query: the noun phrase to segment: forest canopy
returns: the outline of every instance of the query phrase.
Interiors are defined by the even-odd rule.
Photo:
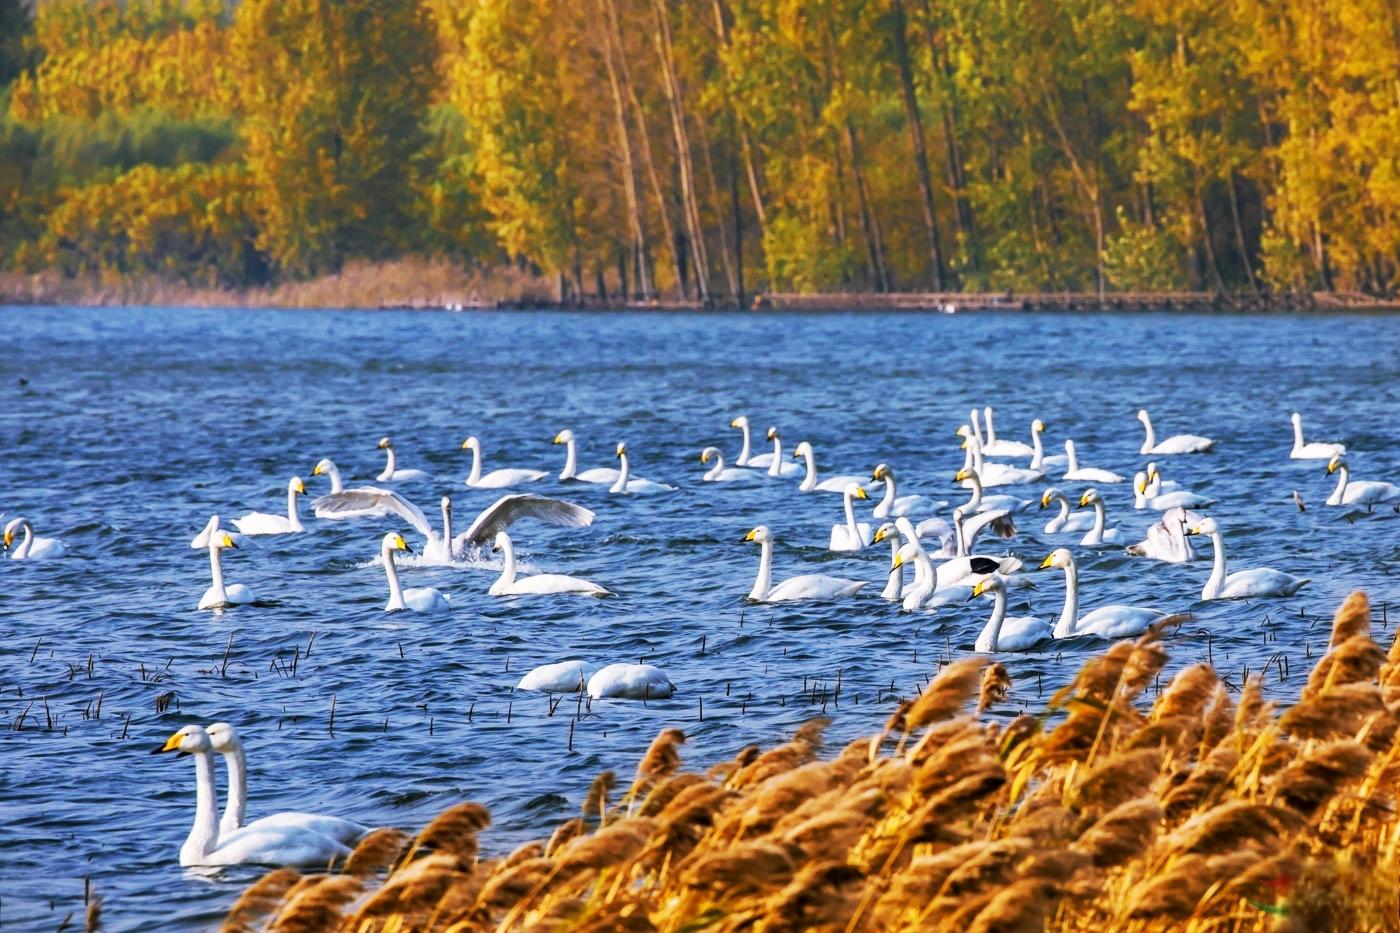
[[[240,287],[319,276],[353,261],[429,255],[480,268],[512,263],[557,278],[564,293],[723,300],[760,290],[1353,291],[1392,297],[1400,288],[1400,6],[1382,0],[413,0],[0,0],[0,269],[116,279],[149,276],[203,286]]]

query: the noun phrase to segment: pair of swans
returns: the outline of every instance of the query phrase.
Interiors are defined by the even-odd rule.
[[[660,668],[648,664],[612,663],[595,672],[584,661],[576,659],[539,666],[526,673],[517,684],[517,689],[553,693],[571,693],[586,691],[591,698],[658,699],[667,698],[673,695],[675,686]]]
[[[1270,596],[1291,596],[1310,581],[1270,568],[1256,568],[1228,574],[1222,533],[1214,518],[1206,518],[1190,529],[1190,535],[1208,535],[1212,542],[1214,555],[1212,571],[1201,592],[1201,600],[1234,599]]]
[[[504,565],[500,576],[489,589],[489,595],[496,596],[546,594],[579,594],[597,596],[611,595],[610,591],[597,584],[582,578],[559,574],[545,573],[522,577],[517,576],[517,569],[512,541],[507,532],[503,530],[496,534],[492,550],[502,553]]]
[[[384,468],[375,479],[380,482],[400,482],[427,479],[429,475],[426,471],[415,469],[398,469],[396,463],[396,457],[391,438],[386,435],[378,441],[377,448],[386,451],[386,463]]]
[[[604,467],[588,469],[581,472],[577,472],[577,458],[575,434],[569,429],[564,429],[555,436],[553,444],[566,444],[566,463],[558,478],[561,482],[571,480],[593,484],[611,485],[616,482],[619,472],[616,468]]]
[[[739,429],[742,433],[742,444],[740,452],[735,461],[736,466],[760,469],[768,469],[775,461],[781,458],[777,455],[776,444],[774,454],[751,454],[751,428],[749,418],[745,415],[740,415],[730,422],[730,428]],[[769,428],[770,440],[776,433],[776,428]]]
[[[1052,487],[1045,490],[1041,498],[1041,509],[1047,508],[1053,502],[1059,504],[1059,513],[1044,525],[1045,534],[1055,534],[1085,531],[1080,543],[1084,545],[1095,545],[1117,542],[1121,535],[1119,528],[1106,528],[1106,512],[1103,497],[1094,489],[1087,489],[1079,499],[1079,507],[1092,506],[1092,514],[1083,512],[1071,514],[1069,502],[1060,489]]]
[[[702,475],[702,482],[747,482],[752,481],[757,477],[753,471],[735,467],[726,467],[724,461],[722,453],[718,448],[711,446],[704,449],[700,456],[701,465],[708,465],[712,459],[715,461],[713,466]]]
[[[250,864],[323,868],[350,855],[349,845],[364,835],[368,828],[349,821],[303,813],[279,813],[242,827],[246,790],[246,771],[243,747],[233,727],[223,722],[206,729],[197,725],[186,725],[171,736],[155,753],[179,752],[193,756],[196,776],[196,808],[193,826],[179,853],[181,866],[219,866]],[[223,752],[230,769],[230,800],[220,820],[214,774],[214,752]]]
[[[874,518],[883,519],[894,518],[910,515],[916,511],[931,512],[947,504],[946,502],[936,502],[925,495],[913,494],[899,496],[897,488],[897,478],[893,470],[886,463],[879,463],[872,472],[871,480],[885,485],[884,495],[873,511]]]
[[[1022,565],[1016,557],[991,557],[969,553],[981,531],[988,527],[993,527],[1002,516],[978,515],[972,528],[965,527],[962,510],[955,510],[954,517],[958,553],[953,558],[934,565],[930,555],[923,547],[917,531],[908,518],[902,517],[881,527],[874,541],[892,540],[891,575],[899,574],[903,565],[913,562],[915,570],[914,578],[909,588],[887,584],[887,591],[901,590],[895,595],[886,594],[888,598],[899,598],[905,611],[932,609],[971,598],[971,585],[992,573],[1012,574]],[[895,545],[900,534],[905,542],[901,548]]]
[[[1047,470],[1052,467],[1059,467],[1067,464],[1067,457],[1061,454],[1057,455],[1045,455],[1041,436],[1046,429],[1045,423],[1041,419],[1036,419],[1031,423],[1032,447],[1032,457],[1029,465],[1031,469],[1042,470]]]
[[[212,582],[200,599],[197,610],[222,610],[230,606],[251,604],[257,599],[250,587],[242,584],[225,584],[222,565],[222,550],[227,549],[237,549],[239,545],[236,537],[221,529],[219,516],[213,515],[204,528],[191,543],[193,549],[207,549],[209,558]]]
[[[773,537],[769,529],[761,525],[748,532],[744,541],[760,543],[760,559],[758,573],[748,598],[755,602],[769,603],[795,601],[821,601],[851,596],[867,585],[867,581],[858,581],[816,574],[801,575],[784,580],[775,586],[772,582]]]
[[[1135,472],[1133,486],[1135,495],[1134,508],[1140,510],[1145,509],[1164,511],[1174,508],[1196,509],[1208,507],[1217,500],[1179,488],[1171,491],[1163,491],[1160,473],[1154,470],[1150,474],[1142,471]]]
[[[65,555],[66,547],[61,540],[36,536],[29,521],[21,515],[9,520],[4,529],[3,536],[4,547],[10,551],[9,557],[13,560],[39,560],[59,558]],[[12,547],[17,535],[22,535],[20,543],[17,547]]]
[[[854,499],[869,499],[863,486],[855,482],[849,482],[844,489],[843,494],[844,523],[834,524],[831,528],[828,549],[835,552],[850,552],[862,550],[871,543],[871,527],[869,523],[857,522],[854,511]]]
[[[1215,441],[1200,435],[1182,434],[1170,436],[1160,441],[1156,440],[1155,432],[1148,412],[1141,408],[1137,413],[1137,417],[1144,427],[1145,438],[1140,450],[1140,455],[1175,455],[1207,452],[1213,448]]]
[[[614,494],[649,494],[674,491],[677,487],[630,475],[629,450],[625,442],[620,442],[616,449],[616,456],[620,463],[619,474],[608,492]]]
[[[299,516],[298,495],[306,495],[306,488],[301,478],[294,475],[289,482],[287,488],[287,515],[252,512],[234,520],[234,524],[240,533],[247,536],[271,535],[300,533],[305,530]]]
[[[1338,473],[1338,481],[1333,491],[1326,501],[1328,506],[1351,505],[1362,505],[1371,506],[1400,499],[1400,486],[1384,481],[1351,481],[1345,459],[1340,456],[1334,456],[1328,461],[1327,474]]]
[[[1321,442],[1305,442],[1302,425],[1302,419],[1300,413],[1294,411],[1291,416],[1294,440],[1290,453],[1290,459],[1329,459],[1344,456],[1346,451],[1345,445],[1337,443]]]
[[[967,451],[970,462],[965,461],[964,470],[970,469],[978,474],[981,484],[985,487],[1016,485],[1041,481],[1046,477],[1043,470],[1018,467],[985,460],[981,442],[975,434],[964,427],[958,430],[963,439],[962,447]],[[964,488],[972,488],[969,482],[963,482]]]
[[[1203,520],[1202,516],[1180,507],[1175,507],[1164,512],[1159,520],[1148,528],[1144,540],[1128,547],[1128,553],[1137,556],[1143,556],[1171,563],[1183,563],[1195,560],[1196,554],[1187,532],[1188,527]]]
[[[515,468],[505,468],[494,470],[483,475],[481,445],[478,437],[470,436],[462,443],[461,449],[472,451],[472,465],[468,476],[465,481],[466,485],[473,488],[507,488],[544,479],[547,475],[546,471]]]

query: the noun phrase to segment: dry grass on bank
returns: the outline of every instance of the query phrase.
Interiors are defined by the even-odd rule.
[[[656,738],[629,785],[617,789],[610,771],[596,778],[578,817],[504,858],[480,858],[477,835],[490,823],[485,808],[468,802],[444,811],[415,838],[380,829],[362,843],[341,874],[301,876],[288,869],[274,871],[250,887],[229,914],[225,929],[323,930],[922,930],[1375,930],[1400,928],[1400,817],[1400,641],[1385,652],[1372,640],[1366,596],[1356,592],[1338,609],[1328,654],[1320,659],[1295,705],[1280,714],[1253,678],[1235,695],[1207,664],[1183,669],[1149,706],[1144,695],[1168,659],[1154,634],[1119,643],[1085,665],[1040,718],[1023,715],[1002,726],[980,718],[1011,686],[1005,667],[974,656],[946,666],[921,696],[899,707],[881,733],[821,756],[822,720],[807,723],[789,742],[767,750],[752,748],[702,774],[681,771],[681,732],[668,728]]]

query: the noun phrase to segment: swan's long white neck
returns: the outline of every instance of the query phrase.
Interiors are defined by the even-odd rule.
[[[449,504],[443,503],[441,510],[443,529],[443,539],[450,551],[452,544],[451,509]]]
[[[1139,454],[1146,455],[1156,446],[1155,433],[1149,416],[1144,411],[1140,418],[1145,430],[1145,439]]]
[[[507,536],[502,536],[500,541],[503,557],[503,567],[501,575],[498,581],[498,585],[511,586],[516,580],[516,564],[512,540]]]
[[[815,488],[818,482],[818,478],[813,450],[809,447],[803,451],[806,468],[806,474],[798,489],[803,492],[810,491]]]
[[[1293,428],[1294,442],[1293,448],[1295,452],[1305,446],[1301,417],[1296,414],[1291,419]]]
[[[1070,508],[1067,499],[1062,495],[1053,498],[1058,504],[1058,515],[1052,520],[1057,530],[1063,529],[1068,520],[1070,512]]]
[[[32,529],[27,520],[21,523],[20,529],[23,534],[23,539],[19,547],[15,549],[12,555],[12,559],[24,559],[28,557],[33,545],[33,534]]]
[[[393,553],[395,549],[386,541],[381,548],[381,556],[387,578],[390,594],[385,611],[406,610],[407,609],[396,568]]]
[[[991,406],[987,406],[984,410],[985,423],[986,429],[986,443],[993,444],[996,440],[996,435],[994,425],[994,411]]]
[[[975,435],[969,440],[970,454],[972,461],[972,468],[980,474],[983,469],[983,446],[980,436]]]
[[[466,481],[468,485],[474,485],[480,480],[481,472],[481,457],[479,445],[471,447],[472,457],[472,466],[468,477]]]
[[[202,750],[193,754],[196,778],[196,810],[193,826],[180,851],[180,861],[182,865],[201,864],[208,854],[217,847],[219,835],[219,822],[217,794],[215,784],[212,751]]]
[[[1189,561],[1194,560],[1194,550],[1189,538],[1185,532],[1185,521],[1183,519],[1172,523],[1169,530],[1173,545],[1182,561]]]
[[[962,470],[971,470],[974,466],[971,441],[969,441],[964,446],[964,460],[962,466]]]
[[[954,512],[953,519],[954,535],[956,551],[956,556],[960,557],[964,557],[968,555],[968,549],[964,531],[964,526],[965,516],[960,512]]]
[[[749,424],[745,421],[739,425],[743,439],[740,453],[735,462],[740,467],[747,466],[751,453],[751,437]]]
[[[1072,439],[1065,440],[1065,448],[1067,460],[1066,473],[1076,472],[1079,468],[1075,446]]]
[[[971,429],[975,438],[980,446],[983,442],[983,436],[980,423],[979,411],[975,408],[970,412]]]
[[[717,453],[714,455],[715,463],[701,478],[708,481],[717,481],[724,468],[724,462],[721,454]]]
[[[338,493],[343,491],[343,481],[339,469],[334,463],[328,462],[328,466],[324,472],[329,476],[331,484],[331,493]]]
[[[1348,469],[1343,463],[1337,467],[1338,478],[1337,483],[1333,491],[1326,501],[1327,505],[1340,505],[1343,501],[1346,488],[1349,482],[1349,474]],[[28,527],[26,524],[26,548],[28,541]]]
[[[968,502],[963,507],[964,511],[976,511],[982,502],[983,490],[979,471],[975,468],[970,471],[968,478],[972,485],[972,491]]]
[[[208,549],[209,553],[212,582],[212,588],[214,592],[214,598],[213,602],[215,606],[227,603],[227,596],[221,562],[221,548],[211,543]]]
[[[566,443],[566,462],[564,468],[559,475],[560,480],[574,479],[576,476],[576,446],[574,438],[570,436]]]
[[[1106,512],[1104,502],[1100,499],[1096,499],[1091,503],[1095,513],[1094,523],[1084,543],[1093,544],[1102,544],[1106,521]]]
[[[620,493],[625,492],[629,479],[629,463],[626,451],[624,451],[618,455],[620,465],[618,478],[610,489],[611,492]]]
[[[1062,638],[1069,637],[1074,634],[1078,619],[1078,602],[1079,598],[1078,587],[1077,567],[1072,558],[1064,568],[1066,593],[1064,604],[1060,617],[1052,633],[1054,638]]]
[[[1044,457],[1043,445],[1040,431],[1034,422],[1031,427],[1033,455],[1030,464],[1030,468],[1034,470],[1042,469]]]
[[[853,542],[860,543],[860,537],[854,512],[854,493],[849,486],[843,493],[843,500],[844,510],[847,528],[852,537]]]
[[[386,456],[386,464],[384,469],[378,478],[381,481],[387,481],[391,479],[396,471],[396,458],[394,450],[391,446],[385,448]]]
[[[999,651],[999,640],[1007,609],[1007,600],[1004,588],[998,586],[993,589],[994,606],[992,614],[984,627],[983,634],[985,638],[979,637],[976,648],[981,651]]]
[[[1226,577],[1226,559],[1221,532],[1218,529],[1210,534],[1214,552],[1212,571],[1202,591],[1202,600],[1211,599],[1223,589]]]
[[[877,510],[878,514],[883,515],[889,515],[894,505],[896,497],[896,480],[895,475],[888,470],[883,477],[885,485],[885,492]]]
[[[773,545],[771,539],[760,542],[760,558],[758,570],[754,585],[749,595],[750,600],[761,601],[767,598],[771,585],[771,576]]]
[[[885,600],[898,601],[902,598],[903,582],[903,565],[895,566],[895,562],[898,557],[900,546],[900,536],[896,534],[890,536],[890,569],[888,573],[886,585],[881,595]]]
[[[298,494],[295,488],[289,488],[288,492],[287,507],[288,520],[292,531],[301,532],[304,528],[299,517],[298,502]]]
[[[780,476],[783,464],[781,439],[776,434],[773,438],[773,458],[768,470],[768,475],[775,477]]]
[[[223,755],[228,776],[228,795],[219,825],[219,834],[228,834],[244,825],[246,806],[247,782],[246,754],[241,742],[232,745]]]

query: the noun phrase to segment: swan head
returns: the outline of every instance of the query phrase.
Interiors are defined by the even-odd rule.
[[[977,476],[976,470],[971,468],[965,468],[959,470],[954,477],[954,482],[960,482],[971,479]]]
[[[382,538],[382,547],[386,552],[399,551],[404,551],[411,554],[413,551],[401,534],[396,532],[389,532]]]
[[[1331,475],[1346,464],[1343,457],[1335,455],[1329,459],[1327,466],[1327,474]]]
[[[871,476],[872,480],[877,481],[883,481],[892,475],[892,470],[886,463],[880,463],[873,470]]]
[[[476,436],[470,436],[465,439],[461,445],[461,449],[468,450],[472,450],[479,453],[480,451],[480,442]]]
[[[848,496],[859,499],[869,499],[868,494],[862,486],[853,482],[847,484],[843,492]]]
[[[316,476],[329,474],[335,469],[335,465],[330,459],[326,458],[319,461],[314,467],[311,475]]]
[[[377,443],[377,449],[390,449],[393,445],[390,437],[386,436],[380,439]]]
[[[1081,507],[1104,501],[1096,489],[1091,488],[1085,490],[1080,497],[1079,504]]]
[[[440,506],[442,511],[447,514],[451,514],[452,505],[450,496],[445,495],[440,498]]]
[[[700,462],[707,465],[712,457],[720,455],[720,451],[716,448],[712,446],[704,449],[700,456]]]
[[[898,533],[898,528],[893,522],[886,522],[880,526],[877,530],[872,540],[873,543],[878,543],[893,537]]]
[[[802,441],[796,447],[793,452],[792,456],[794,460],[802,458],[806,456],[813,455],[813,449],[808,441]]]
[[[1059,548],[1050,553],[1041,563],[1039,569],[1072,567],[1074,563],[1072,553],[1066,548]]]
[[[967,423],[959,426],[954,435],[965,439],[972,434],[971,429]]]
[[[628,454],[628,448],[625,442],[619,442],[616,447],[615,456],[620,459],[625,455]]]
[[[241,740],[236,730],[229,722],[219,722],[207,726],[205,730],[211,743],[212,748],[215,752],[224,753],[238,750],[243,747]]]
[[[770,441],[779,439],[779,433],[776,426],[771,426],[766,430],[765,438]]]
[[[1295,426],[1301,424],[1301,417],[1300,413],[1295,411],[1291,415],[1290,420]]]
[[[1134,476],[1133,487],[1136,493],[1141,494],[1145,494],[1148,485],[1147,474],[1141,471],[1137,471]]]
[[[892,560],[891,569],[899,568],[914,560],[918,554],[919,548],[917,543],[911,541],[902,546],[897,552]]]
[[[500,531],[495,535],[492,548],[493,552],[499,552],[510,545],[511,541],[506,531]]]
[[[1057,488],[1052,487],[1046,489],[1043,493],[1040,502],[1040,508],[1045,509],[1054,501],[1063,498],[1063,493]]]
[[[1036,433],[1042,433],[1046,431],[1046,425],[1041,419],[1037,418],[1032,421],[1031,430]]]
[[[1207,517],[1193,527],[1188,529],[1188,534],[1195,535],[1212,535],[1218,533],[1218,526],[1214,518]]]
[[[745,415],[740,415],[731,420],[729,427],[739,429],[748,428],[750,423],[748,417]]]
[[[985,577],[976,584],[973,589],[972,594],[975,597],[997,592],[1004,591],[1004,584],[1001,578],[994,574]]]
[[[218,515],[213,515],[202,529],[190,543],[191,548],[200,549],[208,547],[210,543],[210,538],[220,527]],[[23,519],[16,518],[11,524],[23,523]]]
[[[1149,422],[1149,416],[1146,409],[1139,409],[1136,415],[1137,419],[1145,424]]]
[[[965,516],[965,512],[962,506],[954,509],[951,514],[952,522],[955,527],[959,526],[964,522]]]
[[[306,494],[306,488],[301,478],[297,476],[293,476],[289,482],[288,487],[288,491],[300,494]]]
[[[17,531],[27,523],[26,519],[22,517],[17,517],[6,524],[3,534],[3,543],[6,548],[10,547]]]
[[[152,754],[172,752],[176,752],[192,754],[197,753],[211,753],[213,749],[209,734],[203,727],[192,724],[183,727],[169,737],[161,747],[152,750]]]
[[[557,445],[560,444],[565,444],[574,440],[573,432],[569,429],[564,429],[555,436],[552,443]]]
[[[746,542],[766,543],[772,540],[772,534],[766,525],[760,525],[751,530],[745,537]]]
[[[1146,475],[1149,483],[1159,478],[1160,476],[1160,472],[1155,461],[1153,462],[1149,462],[1146,466]]]
[[[209,546],[224,549],[237,549],[238,545],[236,541],[231,535],[226,532],[216,532],[210,539]]]

